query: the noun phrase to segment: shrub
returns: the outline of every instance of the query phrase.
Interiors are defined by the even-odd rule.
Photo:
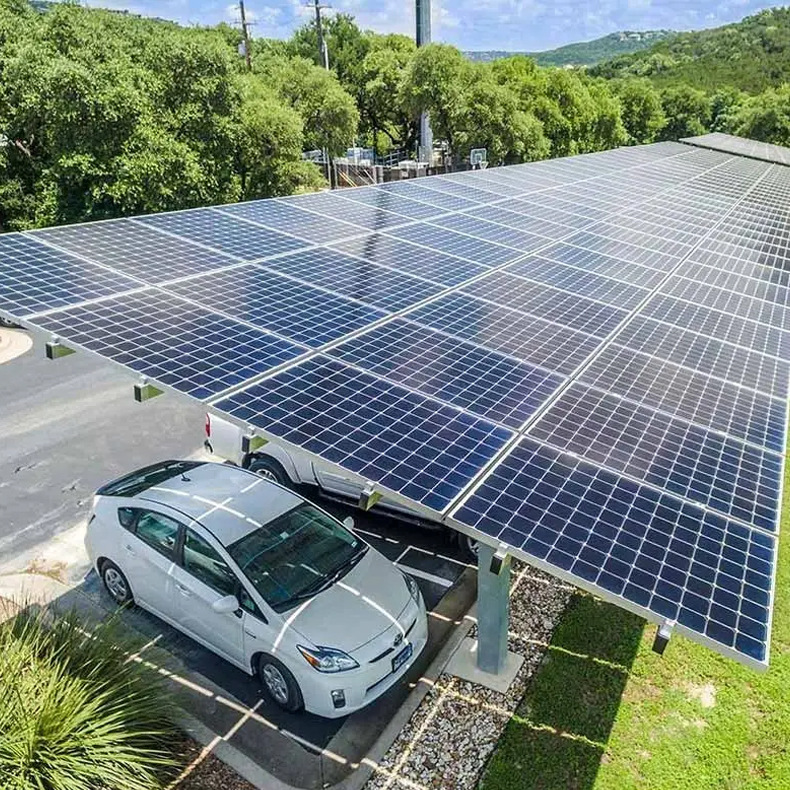
[[[151,790],[160,787],[160,776],[173,762],[168,754],[167,739],[175,734],[162,678],[142,665],[127,658],[135,649],[113,618],[88,632],[75,613],[56,620],[42,613],[24,613],[0,626],[0,786],[5,790]]]

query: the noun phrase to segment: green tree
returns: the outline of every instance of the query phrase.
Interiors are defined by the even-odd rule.
[[[769,90],[748,99],[741,106],[729,119],[729,130],[735,134],[783,146],[790,146],[790,85],[786,84],[776,89]]]
[[[725,87],[716,91],[710,98],[711,119],[710,124],[710,130],[714,132],[726,132],[731,124],[732,116],[736,114],[748,97],[746,93],[732,87]]]
[[[265,78],[275,89],[280,98],[299,113],[304,123],[304,146],[309,149],[327,149],[331,155],[338,155],[353,143],[359,122],[359,113],[353,98],[345,91],[334,74],[302,58],[273,57],[256,61],[255,72]]]
[[[704,134],[708,130],[710,121],[710,103],[705,93],[689,86],[678,86],[665,89],[661,94],[662,109],[666,118],[666,123],[660,134],[660,140],[677,140],[681,138]]]
[[[653,142],[665,123],[660,95],[649,80],[641,78],[611,81],[612,88],[621,105],[621,116],[628,135],[628,143],[633,144],[644,144]]]

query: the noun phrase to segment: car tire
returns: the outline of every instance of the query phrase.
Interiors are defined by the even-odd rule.
[[[127,606],[133,604],[134,599],[131,587],[125,576],[118,566],[109,560],[105,560],[102,564],[100,570],[100,575],[105,589],[108,593],[119,606]]]
[[[462,554],[462,558],[467,562],[476,566],[478,559],[478,541],[463,533],[457,531],[456,536],[456,542]]]
[[[289,476],[280,463],[273,459],[264,456],[252,460],[249,466],[249,470],[258,474],[268,480],[275,482],[284,487],[288,488],[292,488],[293,484]]]
[[[284,664],[274,657],[264,654],[258,660],[258,676],[268,698],[281,708],[289,712],[297,712],[303,709],[304,705],[302,694],[298,684],[293,675]]]

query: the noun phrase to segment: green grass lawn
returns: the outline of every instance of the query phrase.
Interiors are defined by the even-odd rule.
[[[705,790],[790,789],[790,543],[785,535],[779,557],[771,652],[771,667],[767,673],[757,673],[679,636],[672,639],[662,659],[651,650],[655,627],[625,611],[582,594],[575,595],[556,631],[545,661],[537,673],[516,715],[510,722],[481,780],[481,790]],[[790,514],[790,480],[786,478],[783,513]],[[785,528],[790,530],[790,517],[785,516]]]

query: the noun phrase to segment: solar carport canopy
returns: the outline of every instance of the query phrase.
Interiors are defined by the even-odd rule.
[[[424,512],[577,585],[754,667],[767,666],[784,458],[790,339],[790,168],[672,142],[561,159],[324,193],[3,235],[0,239],[0,309],[5,315],[121,364],[281,442],[376,483],[380,489]]]
[[[681,142],[700,147],[707,148],[785,165],[790,165],[790,148],[722,133],[710,133],[694,137],[682,138]]]

